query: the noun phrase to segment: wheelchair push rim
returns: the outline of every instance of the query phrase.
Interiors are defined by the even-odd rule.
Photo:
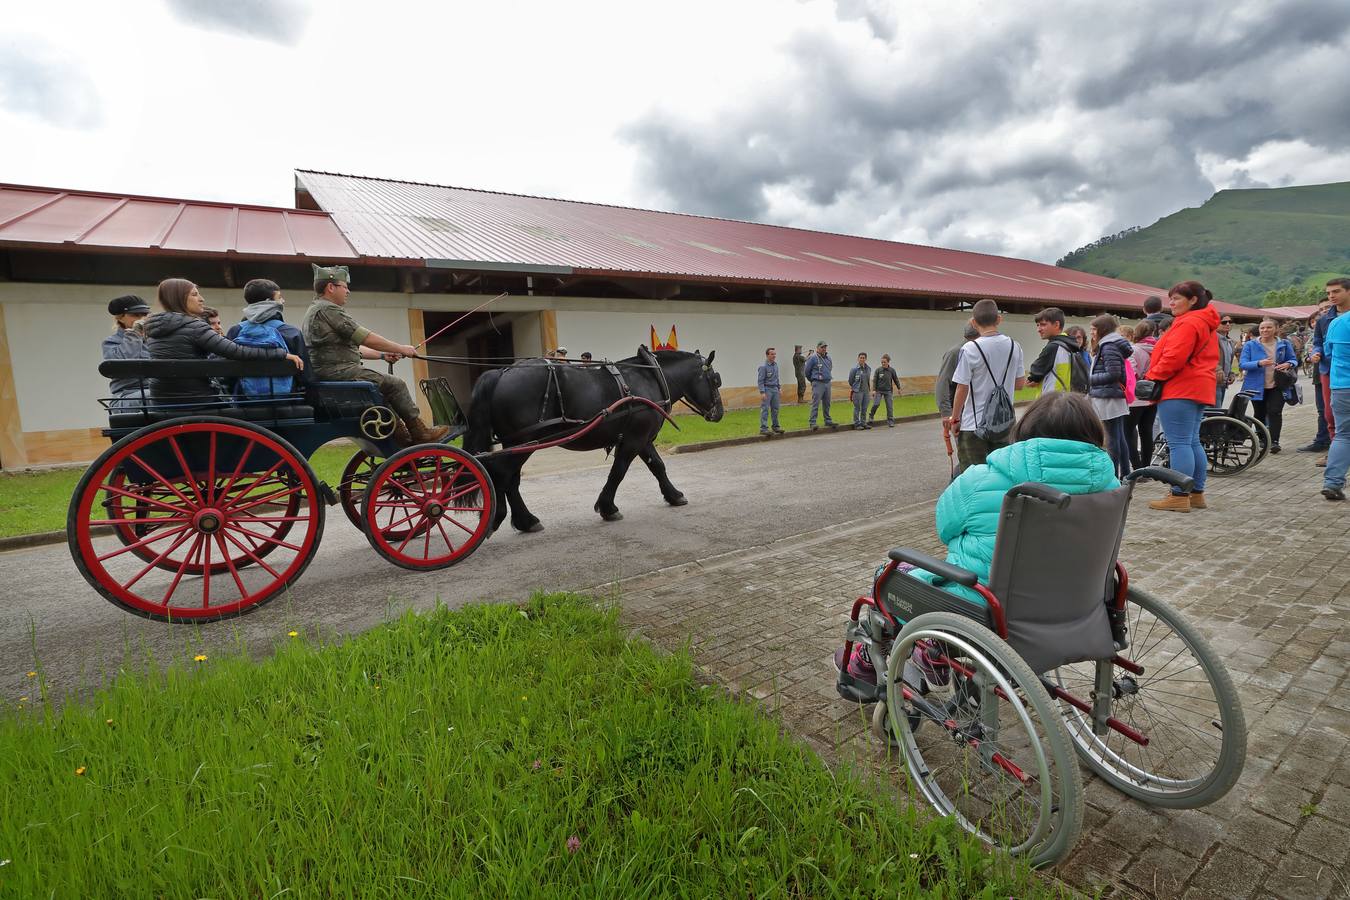
[[[1069,738],[1049,696],[1024,661],[993,632],[959,614],[931,613],[913,618],[902,631],[889,658],[886,690],[889,725],[904,757],[906,769],[922,796],[942,815],[950,815],[965,830],[1011,854],[1027,858],[1032,865],[1048,865],[1062,858],[1076,841],[1082,820],[1083,787]],[[920,693],[903,681],[903,671],[915,645],[944,647],[944,659],[952,662],[948,692],[936,687]]]
[[[271,599],[296,580],[312,560],[322,533],[325,507],[312,469],[289,443],[264,429],[235,420],[195,416],[148,426],[116,442],[85,472],[73,496],[67,519],[67,538],[77,569],[97,592],[128,612],[162,621],[210,621],[241,614]],[[94,528],[111,525],[118,544],[94,536]]]
[[[1224,665],[1202,635],[1168,604],[1131,585],[1126,610],[1130,646],[1119,655],[1140,672],[1113,665],[1111,714],[1148,740],[1144,745],[1113,729],[1096,734],[1091,715],[1067,703],[1061,704],[1066,726],[1081,759],[1097,775],[1126,794],[1154,805],[1172,808],[1193,808],[1210,804],[1228,792],[1241,774],[1246,754],[1246,723],[1238,694]],[[1088,662],[1063,666],[1048,675],[1049,680],[1071,694],[1085,698],[1093,688],[1097,663]]]

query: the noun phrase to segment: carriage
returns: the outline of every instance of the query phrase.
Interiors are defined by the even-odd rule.
[[[873,705],[873,734],[898,749],[915,794],[980,838],[1036,865],[1054,864],[1072,849],[1084,824],[1084,787],[1078,761],[1108,785],[1147,804],[1176,809],[1198,808],[1220,799],[1238,781],[1246,756],[1246,724],[1239,696],[1222,660],[1200,632],[1168,603],[1132,583],[1118,556],[1135,481],[1147,477],[1188,489],[1190,478],[1152,466],[1132,473],[1117,490],[1070,496],[1040,483],[1017,484],[1003,498],[989,579],[910,548],[895,548],[875,575],[872,591],[854,602],[836,675],[836,691],[850,702]],[[969,592],[962,595],[911,576],[906,569],[919,568]],[[849,663],[858,644],[870,662],[867,671]]]
[[[501,496],[487,468],[498,458],[520,459],[541,448],[572,444],[580,450],[610,427],[629,425],[639,416],[669,418],[670,388],[664,405],[629,391],[583,417],[549,421],[559,428],[493,451],[491,428],[476,454],[451,443],[473,433],[446,378],[420,381],[435,423],[452,429],[442,442],[400,447],[394,440],[396,417],[372,382],[315,382],[299,392],[246,397],[223,389],[206,394],[149,394],[101,401],[108,411],[110,447],[86,470],[70,502],[66,535],[77,569],[97,592],[124,610],[155,620],[204,622],[244,614],[282,593],[304,572],[317,551],[329,505],[338,505],[379,556],[407,570],[432,571],[455,565],[472,553],[500,522]],[[288,361],[207,360],[107,360],[98,369],[104,377],[173,381],[210,379],[225,388],[231,379],[254,377],[270,383],[296,374]],[[343,437],[357,445],[335,488],[317,478],[308,460],[319,447]],[[710,358],[697,357],[706,381],[713,378]],[[595,366],[618,373],[618,365],[606,362]]]

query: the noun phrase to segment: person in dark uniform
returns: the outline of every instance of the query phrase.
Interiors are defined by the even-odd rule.
[[[415,347],[396,343],[359,324],[345,309],[350,292],[350,274],[347,266],[322,267],[315,265],[313,269],[315,299],[305,315],[302,330],[317,381],[367,381],[376,385],[386,402],[403,421],[395,429],[395,440],[405,446],[415,443],[439,442],[449,434],[449,426],[427,426],[420,419],[420,414],[404,380],[361,366],[363,360],[385,359],[390,362],[417,355]]]
[[[804,370],[806,359],[802,351],[802,345],[794,345],[794,351],[792,359],[797,387],[797,402],[801,405],[804,401],[806,385],[807,381]]]
[[[150,310],[148,304],[137,295],[125,295],[112,300],[108,305],[108,313],[114,317],[117,329],[102,340],[102,356],[104,360],[129,359],[149,359],[150,355],[144,338],[143,323]],[[109,410],[114,411],[140,407],[145,386],[140,378],[123,378],[110,379],[110,390],[114,401]]]

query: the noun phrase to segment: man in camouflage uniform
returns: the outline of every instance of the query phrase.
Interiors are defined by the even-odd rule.
[[[404,381],[398,377],[361,367],[362,360],[384,359],[390,362],[417,355],[412,345],[401,345],[373,332],[355,321],[345,309],[350,291],[350,278],[347,266],[313,267],[315,300],[306,313],[302,329],[309,351],[315,378],[320,381],[367,381],[375,384],[386,402],[403,421],[396,426],[394,439],[403,445],[441,441],[449,434],[447,426],[428,427],[419,419],[419,411]]]

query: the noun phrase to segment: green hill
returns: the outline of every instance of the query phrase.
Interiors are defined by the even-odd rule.
[[[1183,279],[1198,279],[1223,300],[1260,307],[1267,291],[1292,287],[1319,287],[1330,277],[1350,274],[1350,186],[1349,182],[1283,188],[1226,190],[1218,192],[1200,207],[1183,209],[1144,228],[1130,229],[1070,252],[1057,263],[1068,268],[1164,287]],[[1289,292],[1284,299],[1293,299],[1297,292]]]

